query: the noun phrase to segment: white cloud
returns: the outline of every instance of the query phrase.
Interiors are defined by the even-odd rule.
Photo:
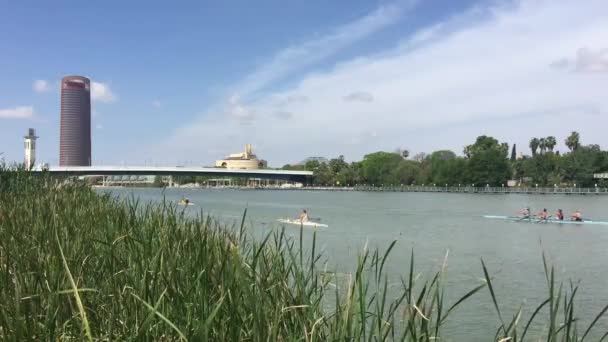
[[[348,102],[371,102],[375,99],[371,93],[367,92],[360,91],[356,91],[344,96],[344,100]]]
[[[109,84],[105,83],[98,82],[92,81],[91,84],[91,100],[93,101],[107,103],[111,103],[116,101],[117,97],[110,88]]]
[[[0,119],[4,118],[5,119],[31,119],[34,115],[34,110],[32,106],[18,106],[12,108],[0,109]]]
[[[593,50],[586,48],[582,48],[577,51],[576,66],[576,70],[583,72],[608,72],[608,48],[597,50]]]
[[[604,95],[608,86],[608,78],[597,72],[604,70],[606,55],[606,22],[608,7],[604,0],[523,0],[482,10],[478,8],[442,23],[435,23],[395,43],[395,48],[340,62],[332,70],[300,76],[296,85],[279,91],[256,94],[255,99],[237,98],[231,112],[238,117],[256,116],[246,128],[210,114],[173,134],[167,149],[186,155],[230,136],[262,146],[272,164],[313,155],[332,155],[345,154],[354,160],[377,149],[387,149],[406,144],[414,150],[429,150],[447,147],[459,152],[479,134],[490,134],[525,147],[531,137],[549,135],[563,136],[575,128],[598,143],[608,143],[601,127],[608,123],[608,98]],[[272,64],[252,74],[255,86],[244,89],[261,89],[283,72],[282,63]],[[361,89],[373,96],[373,101],[362,106],[358,101],[344,101],[344,95]],[[565,69],[596,72],[564,72],[563,56],[577,56],[565,65]],[[291,120],[277,120],[277,111],[291,113]],[[594,108],[594,120],[588,120],[589,108]],[[285,101],[289,98],[307,98],[307,101]],[[192,151],[181,149],[187,145]],[[461,20],[472,17],[476,20]]]
[[[161,103],[160,100],[156,100],[152,101],[152,106],[156,108],[160,108],[161,107]]]
[[[338,27],[327,35],[285,48],[274,55],[272,59],[239,82],[233,92],[248,95],[263,89],[269,84],[286,76],[299,69],[312,65],[329,57],[343,49],[359,41],[396,22],[402,15],[405,10],[413,5],[415,1],[404,0],[382,6],[371,13],[345,25]]]
[[[276,118],[278,118],[284,120],[289,120],[293,118],[293,113],[286,111],[276,111],[274,114]]]
[[[45,80],[35,80],[33,84],[33,88],[36,92],[41,93],[47,92],[50,91],[50,87],[48,82]]]
[[[585,47],[583,48],[579,48],[574,58],[561,58],[555,61],[550,64],[552,68],[578,72],[608,72],[608,48],[598,49],[590,49]]]
[[[251,123],[255,118],[254,112],[242,105],[239,95],[233,95],[228,102],[228,107],[226,111],[227,116],[231,118],[236,120],[241,123]]]

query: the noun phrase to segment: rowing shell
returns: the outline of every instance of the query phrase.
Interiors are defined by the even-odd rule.
[[[308,221],[303,221],[291,219],[279,219],[276,221],[287,224],[291,224],[300,226],[321,227],[328,227],[328,225],[316,222]]]
[[[595,221],[587,220],[581,221],[559,220],[551,219],[529,218],[523,218],[515,216],[504,216],[484,215],[483,218],[494,219],[500,219],[521,222],[546,223],[568,224],[587,225],[608,225],[608,221]]]

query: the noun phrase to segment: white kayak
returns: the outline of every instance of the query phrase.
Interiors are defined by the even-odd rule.
[[[578,221],[562,220],[550,219],[552,218],[547,219],[535,218],[534,217],[530,218],[525,218],[514,216],[506,216],[488,215],[484,215],[483,218],[494,219],[499,219],[512,221],[519,222],[546,223],[566,224],[585,225],[608,225],[608,221],[594,221],[588,220]]]
[[[276,221],[287,224],[291,224],[300,226],[321,227],[328,227],[328,225],[317,222],[311,221],[304,221],[304,222],[298,219],[279,219]]]
[[[181,202],[178,202],[178,205],[188,206],[192,206],[195,204],[191,202],[186,203],[184,202],[179,201]]]

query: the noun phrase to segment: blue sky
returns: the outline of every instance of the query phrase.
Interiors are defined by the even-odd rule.
[[[93,82],[93,160],[97,164],[141,163],[210,165],[228,153],[240,151],[245,143],[252,143],[257,153],[275,167],[316,155],[330,157],[342,154],[353,161],[372,151],[409,148],[413,153],[448,148],[459,152],[479,134],[489,134],[524,147],[532,136],[556,135],[559,142],[573,129],[579,130],[584,143],[608,144],[604,126],[608,127],[608,12],[608,3],[600,0],[416,1],[267,1],[179,2],[60,1],[48,3],[30,1],[0,2],[0,150],[9,161],[22,159],[22,137],[28,127],[36,128],[40,137],[38,160],[57,164],[59,125],[59,78],[69,74],[87,75]]]

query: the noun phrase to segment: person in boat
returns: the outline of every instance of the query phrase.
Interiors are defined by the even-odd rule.
[[[525,208],[518,213],[521,215],[521,217],[526,219],[530,218],[530,209],[531,208],[527,207]]]
[[[570,216],[572,221],[582,222],[583,221],[582,216],[582,214],[580,210],[578,210]]]
[[[180,201],[180,204],[187,205],[188,205],[190,201],[188,201],[190,200],[186,198],[182,198]]]
[[[307,222],[309,220],[309,216],[306,210],[303,210],[299,217],[300,221],[305,222]]]
[[[564,216],[563,211],[562,209],[558,209],[555,215],[555,219],[562,221],[564,220]]]
[[[542,211],[537,214],[536,213],[536,217],[542,220],[546,220],[551,216],[548,213],[546,208],[544,208],[543,211]]]

